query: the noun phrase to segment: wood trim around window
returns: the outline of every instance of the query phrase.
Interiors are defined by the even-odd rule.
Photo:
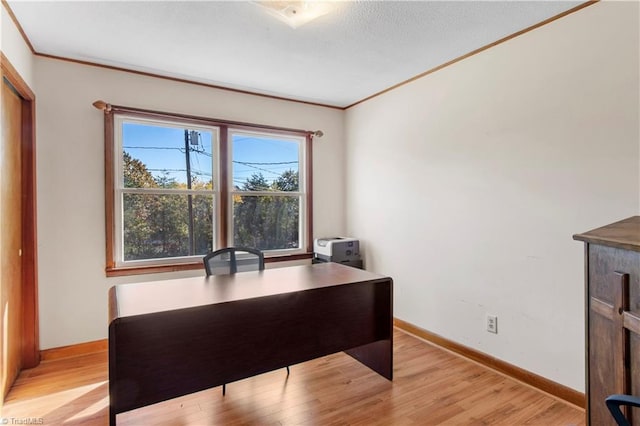
[[[119,113],[138,116],[144,118],[152,118],[163,120],[183,121],[192,123],[218,127],[227,126],[236,129],[258,131],[271,131],[298,136],[314,134],[314,130],[306,130],[243,122],[198,116],[180,113],[167,112],[138,108],[109,104],[102,100],[98,100],[93,103],[93,106],[104,111],[109,111],[115,113]]]
[[[305,230],[306,244],[304,253],[265,257],[265,263],[311,259],[313,246],[312,235],[313,206],[312,199],[312,151],[313,131],[300,130],[271,126],[214,119],[189,115],[148,110],[111,105],[103,101],[96,101],[93,105],[104,112],[105,198],[106,276],[111,277],[202,269],[202,262],[130,267],[117,267],[114,255],[115,229],[115,219],[114,214],[115,198],[114,117],[116,113],[144,118],[179,121],[189,124],[215,126],[219,128],[219,153],[220,159],[217,164],[220,178],[219,209],[217,216],[223,225],[219,226],[216,241],[219,247],[225,247],[228,240],[228,199],[226,195],[228,182],[228,128],[271,132],[305,137],[305,179],[306,203]]]
[[[313,186],[312,147],[313,135],[307,133],[306,140],[306,160],[305,169],[306,173],[305,178],[305,193],[308,194],[307,198],[306,215],[306,249],[307,253],[313,253],[313,200],[312,193]]]
[[[110,109],[104,109],[104,133],[105,177],[105,226],[106,248],[106,269],[108,277],[110,271],[115,269],[115,262],[113,255],[115,235],[114,202],[115,197],[114,178],[114,162],[113,153],[114,149],[113,145],[114,141],[114,117]]]
[[[217,247],[224,247],[227,245],[228,237],[228,216],[229,202],[228,197],[222,195],[222,188],[228,188],[229,183],[228,170],[229,156],[228,143],[228,126],[222,125],[220,126],[219,143],[219,161],[218,161],[220,189],[216,191],[219,198],[217,205],[219,210],[217,213],[221,223],[224,224],[217,232]]]

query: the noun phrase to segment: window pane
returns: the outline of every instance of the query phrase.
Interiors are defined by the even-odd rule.
[[[159,126],[128,122],[122,124],[123,152],[123,175],[125,188],[168,188],[191,189],[211,189],[213,184],[212,162],[213,158],[212,144],[213,134],[207,131],[197,131],[183,128]]]
[[[233,196],[234,226],[234,245],[254,247],[263,250],[270,250],[299,248],[299,221],[300,197],[274,196]]]
[[[130,194],[124,193],[123,198],[124,227],[123,234],[124,261],[197,255],[204,255],[213,250],[213,195],[167,195],[145,194]]]
[[[233,166],[233,185],[236,190],[247,191],[299,191],[299,158],[300,144],[298,140],[249,134],[233,133],[232,138]]]

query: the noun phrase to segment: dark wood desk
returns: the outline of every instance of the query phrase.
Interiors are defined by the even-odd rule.
[[[327,263],[217,276],[192,278],[113,286],[109,292],[109,370],[110,424],[115,426],[116,414],[338,352],[344,351],[386,378],[392,380],[393,363],[392,358],[393,284],[391,278],[334,263]]]

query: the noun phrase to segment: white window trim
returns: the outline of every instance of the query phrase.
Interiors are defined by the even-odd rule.
[[[220,128],[216,126],[204,126],[166,119],[160,120],[145,118],[123,114],[115,114],[114,119],[113,169],[114,175],[114,238],[113,255],[116,268],[156,266],[193,263],[202,259],[202,255],[124,261],[123,193],[142,193],[151,194],[155,193],[170,194],[211,194],[213,198],[215,215],[219,218],[220,206],[220,168],[215,160],[219,158],[220,148]],[[209,191],[202,190],[141,188],[124,188],[123,155],[123,123],[132,123],[172,128],[181,128],[212,133],[212,158],[213,190]],[[215,246],[217,229],[214,222],[212,240]]]
[[[296,136],[274,132],[255,131],[240,129],[229,128],[227,133],[228,137],[227,150],[228,197],[227,208],[227,246],[234,246],[234,240],[233,199],[234,195],[246,196],[275,195],[280,196],[297,197],[300,204],[299,210],[298,227],[299,243],[298,248],[271,250],[263,250],[265,257],[301,254],[306,253],[307,241],[306,242],[307,216],[307,199],[306,186],[307,172],[306,167],[307,161],[306,142],[306,138],[302,136]],[[238,191],[234,190],[233,179],[233,136],[236,135],[250,135],[260,137],[276,138],[280,140],[289,140],[298,144],[298,185],[299,191],[294,192],[288,191]]]

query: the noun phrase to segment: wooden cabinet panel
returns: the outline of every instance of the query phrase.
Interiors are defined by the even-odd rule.
[[[630,357],[630,361],[629,365],[630,371],[630,376],[631,380],[629,393],[633,395],[640,395],[640,335],[632,331],[629,338],[630,340],[630,353],[635,355]],[[640,425],[640,409],[634,407],[632,410],[632,423],[637,426]]]
[[[615,393],[632,394],[631,384],[633,375],[629,365],[625,365],[625,360],[633,359],[626,354],[633,354],[630,337],[631,332],[624,327],[624,312],[629,312],[632,305],[637,312],[640,281],[640,253],[613,247],[591,244],[588,250],[588,262],[589,268],[588,279],[589,311],[588,315],[589,367],[589,405],[591,409],[591,423],[600,425],[615,424],[604,404],[604,398]]]
[[[590,425],[616,425],[604,402],[606,397],[612,394],[631,394],[640,396],[640,215],[582,234],[575,235],[574,239],[582,241],[586,243],[586,336],[586,348],[587,360],[586,365],[587,419]],[[626,413],[634,425],[640,425],[640,410],[634,409]]]

